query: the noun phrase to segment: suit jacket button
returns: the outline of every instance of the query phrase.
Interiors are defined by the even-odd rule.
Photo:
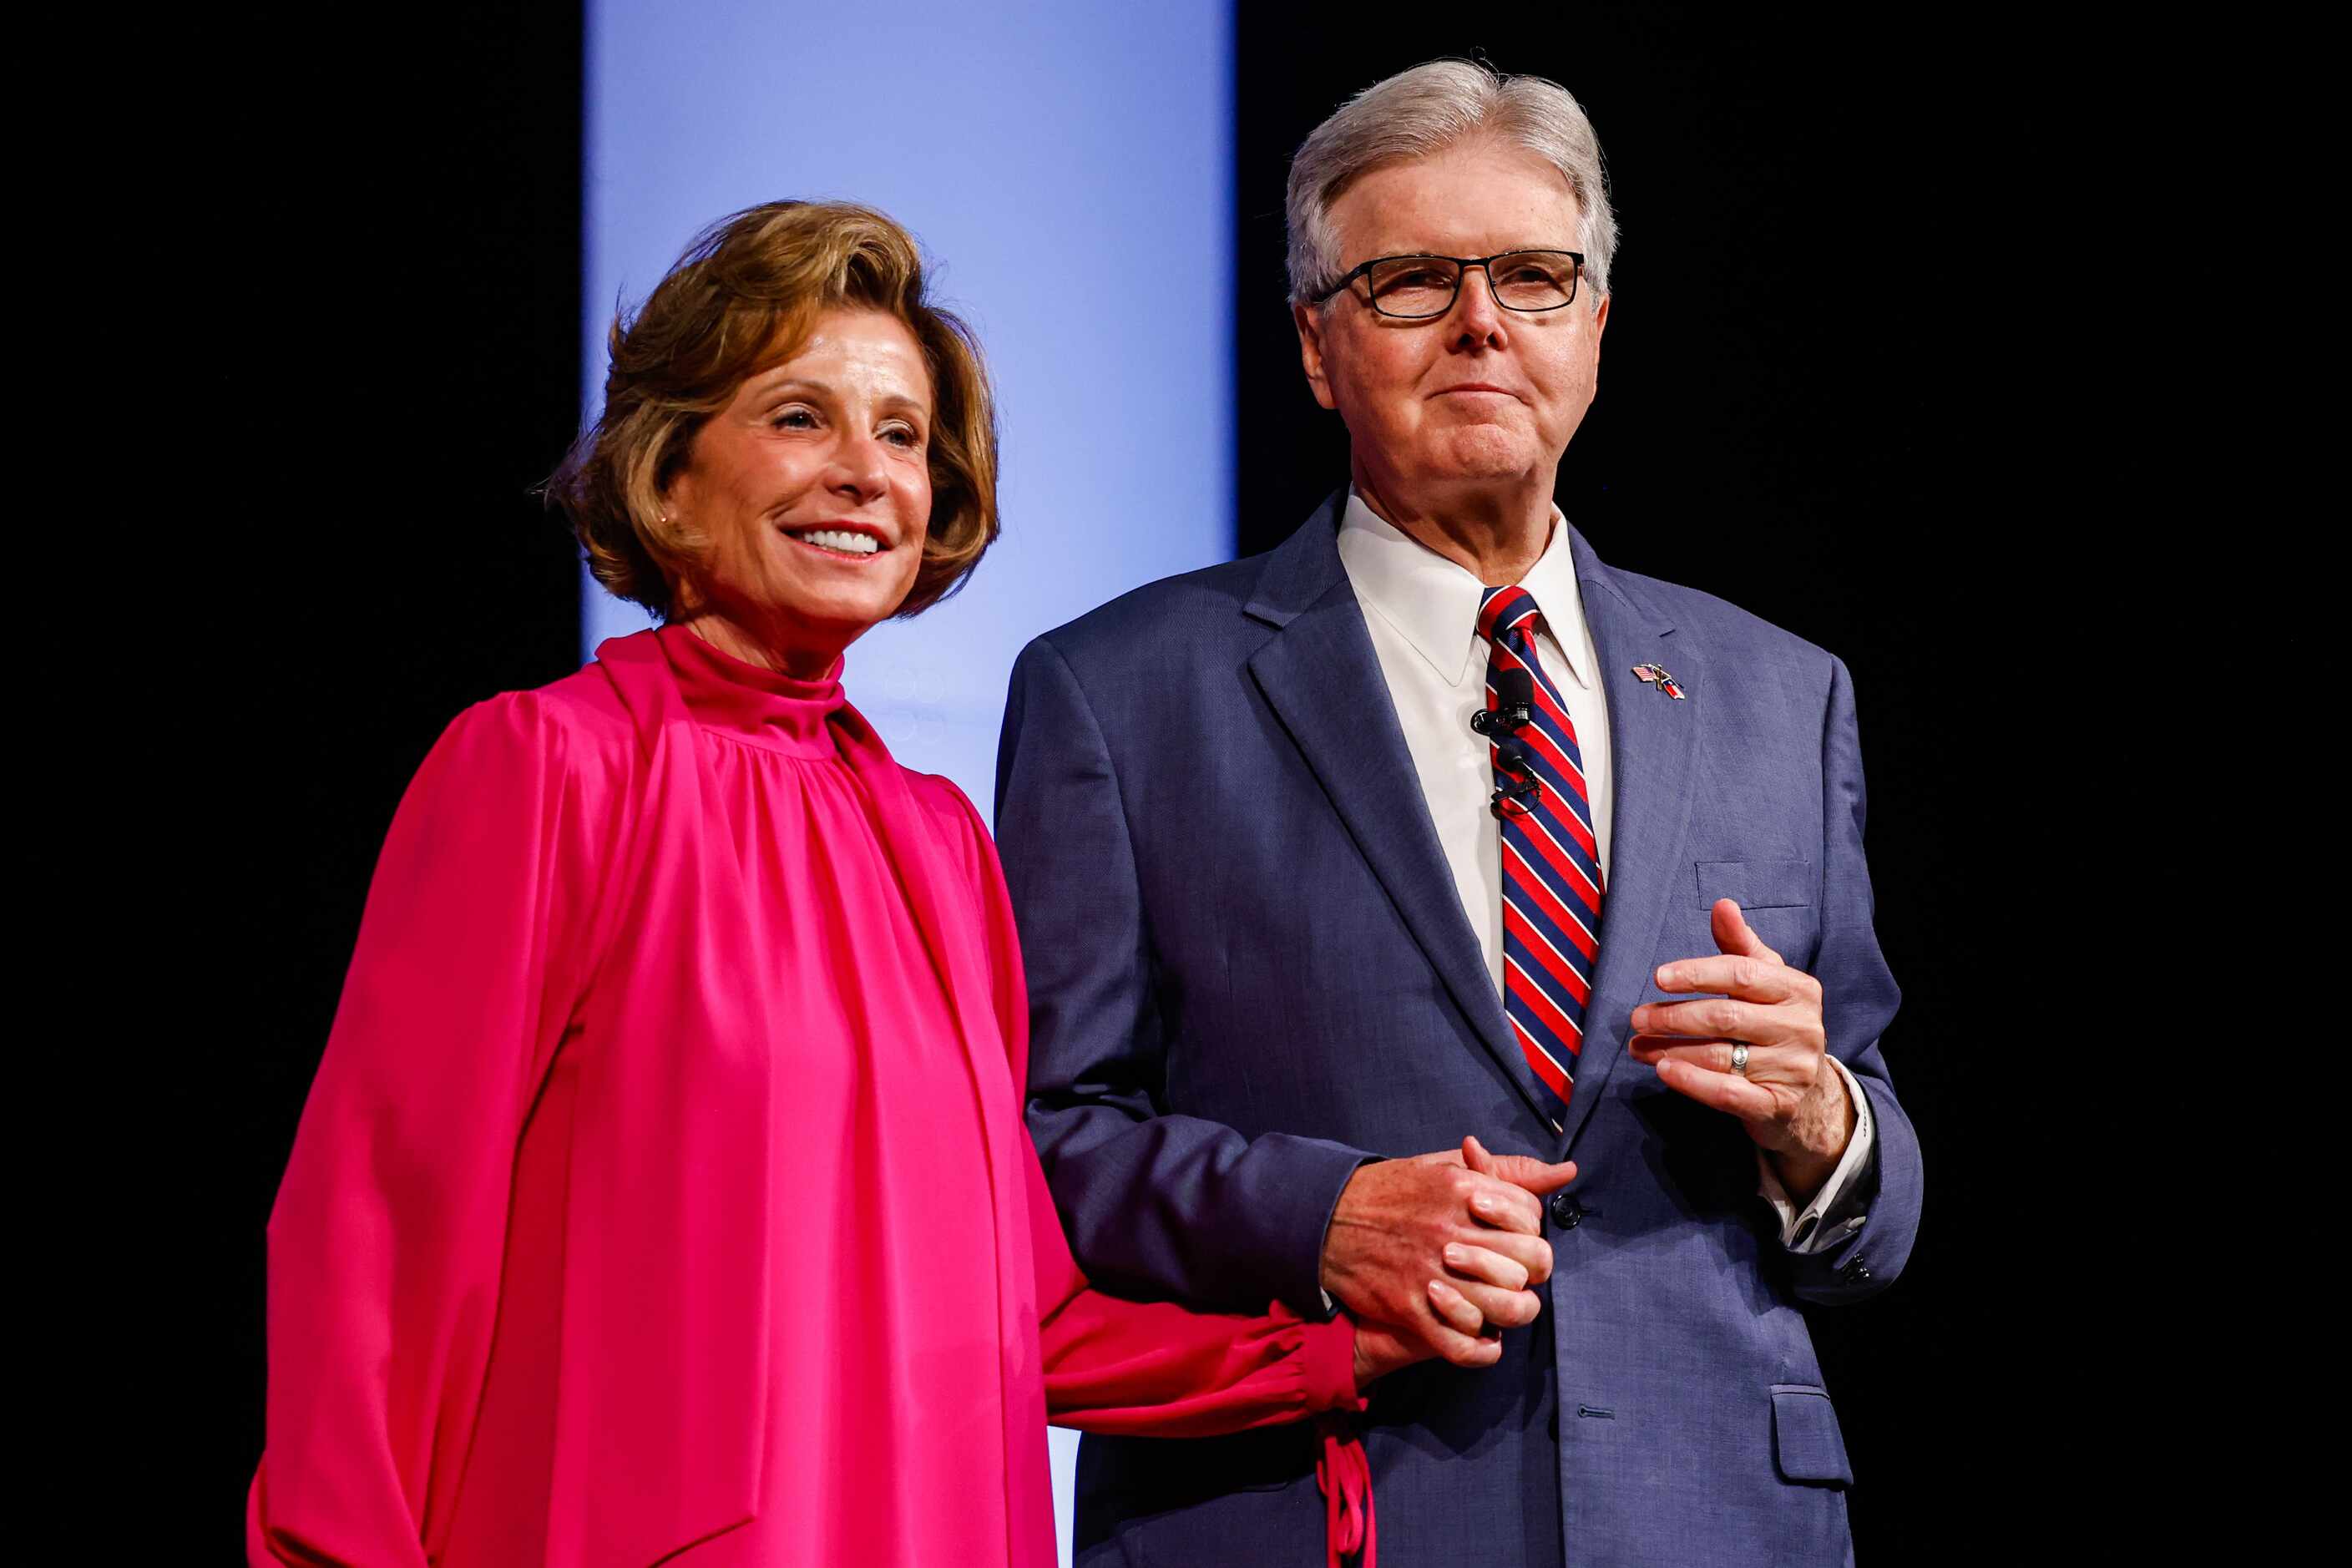
[[[1580,1224],[1586,1212],[1575,1195],[1563,1192],[1553,1194],[1549,1202],[1549,1212],[1554,1223],[1563,1229],[1573,1229]]]

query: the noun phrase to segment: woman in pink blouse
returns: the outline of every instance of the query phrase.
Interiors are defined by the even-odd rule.
[[[996,533],[994,416],[984,370],[961,323],[929,304],[910,238],[881,215],[849,205],[771,204],[715,226],[614,335],[605,410],[552,483],[603,584],[663,619],[550,688],[492,699],[459,716],[421,769],[388,835],[340,1009],[270,1223],[268,1443],[248,1503],[254,1563],[490,1565],[1050,1564],[1055,1559],[1044,1427],[1198,1436],[1360,1408],[1358,1388],[1413,1353],[1395,1337],[1348,1323],[1199,1314],[1095,1293],[1072,1263],[1021,1118],[1027,1016],[1016,936],[990,837],[954,784],[900,768],[842,692],[843,650],[875,623],[929,606],[959,584]],[[1336,1423],[1325,1447],[1335,1552],[1368,1543],[1362,1458]],[[1470,1274],[1518,1293],[1549,1268],[1538,1237],[1496,1230]],[[1479,1309],[1441,1282],[1431,1292],[1465,1365],[1493,1359]]]

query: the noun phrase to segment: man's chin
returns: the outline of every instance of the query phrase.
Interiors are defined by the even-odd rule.
[[[1511,446],[1448,454],[1446,459],[1429,469],[1429,478],[1436,483],[1455,486],[1470,486],[1483,483],[1507,484],[1523,479],[1538,467],[1537,456],[1518,443]]]
[[[1429,469],[1433,477],[1463,480],[1507,478],[1527,473],[1541,460],[1538,444],[1529,431],[1507,425],[1484,422],[1455,426],[1440,432],[1429,447]]]

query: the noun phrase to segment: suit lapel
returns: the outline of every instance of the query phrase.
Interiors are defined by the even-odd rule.
[[[1675,901],[1694,895],[1685,847],[1694,795],[1697,741],[1710,696],[1701,652],[1638,587],[1601,563],[1580,533],[1571,542],[1585,613],[1599,658],[1598,678],[1606,699],[1614,781],[1611,858],[1597,966],[1566,1131],[1570,1147],[1623,1054],[1631,1010],[1652,987],[1654,962],[1664,920]],[[1668,665],[1686,696],[1678,701],[1631,674],[1633,665],[1648,662]]]
[[[1539,1121],[1545,1117],[1535,1080],[1518,1049],[1443,852],[1357,599],[1337,552],[1336,532],[1343,489],[1270,556],[1247,613],[1279,630],[1249,661],[1254,679],[1322,785],[1354,841],[1454,1001]]]

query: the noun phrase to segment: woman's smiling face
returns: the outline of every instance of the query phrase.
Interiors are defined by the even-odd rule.
[[[683,575],[676,616],[710,635],[714,617],[784,665],[824,664],[903,604],[919,570],[931,510],[932,383],[921,348],[910,330],[892,314],[841,307],[825,313],[793,356],[748,376],[730,403],[695,432],[686,464],[665,492],[667,510],[705,541],[700,558]]]

